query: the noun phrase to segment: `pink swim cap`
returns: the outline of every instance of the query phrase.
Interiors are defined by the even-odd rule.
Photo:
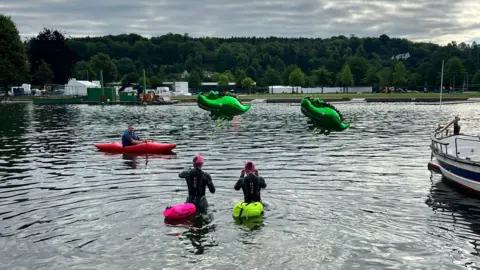
[[[256,170],[254,162],[250,160],[247,160],[245,163],[244,167],[244,171],[248,174],[254,173]]]
[[[204,162],[204,161],[203,157],[199,154],[195,156],[193,160],[193,166],[196,167],[202,167],[202,166]]]

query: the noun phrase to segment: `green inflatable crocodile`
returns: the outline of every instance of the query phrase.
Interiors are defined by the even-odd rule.
[[[199,107],[203,109],[211,112],[216,116],[224,118],[233,118],[233,116],[240,115],[246,112],[251,108],[251,104],[243,105],[237,98],[230,96],[220,96],[218,92],[214,91],[210,91],[206,96],[200,93],[197,98],[197,103]]]
[[[301,103],[301,112],[310,119],[311,119],[316,128],[326,131],[327,136],[330,131],[342,131],[350,127],[350,123],[343,123],[341,117],[337,111],[332,107],[327,105],[324,101],[317,98],[312,101],[306,96]]]

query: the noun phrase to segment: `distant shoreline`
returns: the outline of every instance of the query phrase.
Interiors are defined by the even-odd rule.
[[[383,94],[376,93],[374,94],[355,94],[350,94],[263,94],[239,95],[239,99],[244,103],[251,103],[255,104],[262,103],[276,103],[299,104],[304,97],[319,98],[332,103],[371,103],[375,102],[388,103],[413,103],[422,104],[420,103],[431,104],[440,103],[440,95],[436,93],[405,93]],[[474,92],[470,93],[443,94],[442,99],[442,103],[449,104],[467,103],[480,102],[480,92]],[[9,96],[11,103],[29,103],[36,99],[55,100],[65,100],[75,98],[71,96]],[[196,103],[196,96],[170,96],[170,100],[178,102],[176,105]],[[58,102],[58,104],[70,104],[68,101],[66,102]],[[57,104],[57,102],[53,102],[49,104]],[[0,103],[4,103],[3,98]],[[150,106],[155,104],[146,104]],[[78,102],[71,104],[78,104]],[[83,104],[84,102],[79,103]]]

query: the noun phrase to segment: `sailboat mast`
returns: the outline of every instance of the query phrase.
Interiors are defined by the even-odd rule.
[[[443,88],[443,83],[444,67],[444,60],[442,60],[442,67],[441,78],[440,93],[440,113],[441,111],[441,104],[442,100]]]

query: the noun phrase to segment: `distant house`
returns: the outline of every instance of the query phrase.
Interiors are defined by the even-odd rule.
[[[408,59],[410,56],[409,52],[408,52],[404,54],[398,54],[391,57],[392,61],[393,59],[400,60],[400,59],[404,60]]]
[[[181,78],[184,79],[188,78],[189,74],[187,70],[183,70],[185,71],[181,74]]]

